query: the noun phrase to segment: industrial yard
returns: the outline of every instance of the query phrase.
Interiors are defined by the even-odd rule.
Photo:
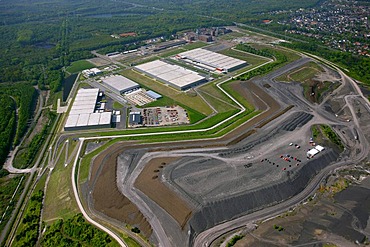
[[[315,77],[337,84],[332,87],[323,87],[320,92],[320,105],[306,98],[298,77],[302,70],[312,65],[313,59],[308,57],[296,58],[264,76],[245,81],[239,75],[273,62],[273,60],[248,54],[252,62],[220,54],[232,54],[242,58],[244,53],[230,48],[230,40],[223,43],[205,48],[196,47],[180,53],[177,47],[172,51],[164,52],[167,56],[117,71],[105,71],[102,76],[97,75],[91,76],[85,81],[90,88],[77,89],[76,96],[68,110],[64,130],[74,133],[83,130],[106,128],[114,132],[114,138],[109,138],[109,131],[99,138],[104,140],[101,144],[92,141],[95,137],[88,137],[81,141],[88,143],[83,159],[80,177],[81,195],[94,215],[113,224],[117,227],[125,223],[129,229],[138,228],[143,237],[155,245],[168,246],[199,246],[218,237],[215,229],[225,224],[222,229],[245,226],[243,218],[264,212],[264,208],[277,207],[285,210],[291,199],[304,200],[303,192],[308,190],[312,193],[326,173],[346,160],[347,156],[362,157],[364,150],[358,147],[360,139],[364,140],[359,129],[354,129],[350,120],[355,122],[350,103],[363,104],[348,96],[342,97],[353,89],[348,81],[328,67],[317,64],[314,72],[306,76],[306,81]],[[287,82],[283,78],[294,75],[295,80]],[[129,142],[137,138],[153,142]],[[196,124],[190,124],[194,115],[198,114]],[[109,114],[109,126],[102,117]],[[218,74],[214,80],[209,78],[209,73]],[[129,127],[121,132],[112,129],[123,129]],[[352,153],[350,145],[357,151]]]
[[[167,213],[156,215],[161,225],[172,226],[164,229],[166,236],[172,236],[171,246],[182,246],[183,241],[190,241],[200,233],[224,221],[253,212],[264,205],[274,205],[300,192],[309,182],[313,176],[333,164],[340,156],[341,148],[320,137],[313,138],[312,125],[324,121],[321,111],[311,111],[310,104],[303,96],[297,102],[297,92],[299,85],[293,83],[269,82],[270,87],[266,87],[265,77],[250,83],[233,83],[232,88],[237,91],[263,113],[214,143],[203,141],[182,142],[180,146],[175,143],[145,145],[139,144],[132,147],[137,155],[132,156],[132,149],[121,149],[120,154],[117,170],[118,178],[124,184],[117,187],[143,211],[154,211],[163,210]],[[268,78],[274,78],[306,63],[310,59],[301,59],[292,66],[283,67]],[[340,127],[350,140],[355,140],[349,129],[349,122],[343,121]],[[134,170],[128,171],[125,166],[134,162],[138,165]],[[158,108],[152,108],[144,113],[149,117],[154,112],[158,112]],[[142,197],[129,188],[137,188],[147,196]],[[177,200],[180,205],[188,204],[187,209],[175,205]],[[190,231],[190,239],[180,232]],[[331,116],[328,121],[335,121],[335,116]],[[123,180],[130,173],[130,180]],[[105,155],[109,155],[109,150],[105,150]],[[137,198],[145,200],[139,203]],[[276,100],[269,95],[275,95]],[[235,207],[229,205],[240,205]]]
[[[0,246],[211,247],[243,247],[247,246],[286,247],[367,247],[370,243],[370,90],[368,34],[368,7],[362,3],[342,1],[273,1],[261,3],[250,1],[113,1],[84,3],[80,1],[3,1],[3,37],[0,80],[3,84],[0,99],[3,104],[2,113],[0,158],[3,162],[0,171],[1,216],[0,221]]]

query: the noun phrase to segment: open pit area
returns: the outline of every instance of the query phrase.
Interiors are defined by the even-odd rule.
[[[265,246],[297,245],[326,246],[344,246],[353,247],[366,245],[366,235],[370,234],[368,221],[369,217],[370,201],[369,197],[370,189],[370,179],[368,174],[359,180],[347,179],[343,175],[336,174],[336,176],[330,178],[318,191],[315,197],[301,205],[275,218],[262,222],[258,222],[256,229],[248,232],[239,231],[238,234],[244,237],[233,246],[240,247]],[[215,246],[220,243],[222,239],[216,241]],[[361,180],[367,176],[369,178]]]
[[[265,208],[285,201],[297,195],[307,187],[314,178],[338,162],[345,162],[347,156],[351,155],[352,159],[363,155],[364,151],[358,147],[360,141],[353,140],[355,135],[361,135],[360,142],[364,140],[359,130],[344,118],[354,111],[343,98],[343,93],[354,90],[345,80],[331,95],[324,96],[321,105],[311,102],[304,97],[303,89],[300,83],[281,83],[273,79],[305,65],[310,59],[304,58],[279,69],[268,75],[251,81],[241,82],[234,82],[229,86],[250,102],[261,113],[221,138],[165,143],[146,144],[132,143],[128,144],[118,143],[105,150],[94,159],[88,186],[93,192],[91,198],[94,209],[107,217],[139,227],[155,245],[170,246],[193,246],[197,237],[206,230]],[[307,159],[307,151],[313,147],[309,141],[312,136],[311,125],[324,124],[333,126],[345,143],[346,151],[341,153],[335,148],[328,146],[311,159]]]

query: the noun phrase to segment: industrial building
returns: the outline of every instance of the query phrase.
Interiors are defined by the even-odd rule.
[[[86,77],[90,77],[98,75],[102,73],[102,71],[100,69],[96,68],[90,68],[92,69],[87,69],[82,71],[82,74]]]
[[[170,48],[177,46],[183,45],[187,43],[187,41],[183,40],[174,40],[172,41],[164,42],[160,43],[157,45],[155,47],[153,51],[155,52],[160,51],[165,49]]]
[[[79,130],[99,128],[107,128],[111,127],[111,120],[112,112],[96,112],[96,105],[99,94],[99,89],[95,88],[90,89],[79,89],[76,96],[73,104],[70,111],[63,130]]]
[[[177,54],[176,58],[180,59],[197,67],[199,67],[208,71],[215,72],[220,72],[225,73],[233,71],[241,68],[247,66],[247,62],[239,59],[234,58],[221,54],[207,50],[199,48],[191,50]]]
[[[131,92],[140,88],[140,85],[133,81],[127,78],[120,75],[113,75],[102,79],[102,83],[108,88],[117,94],[123,94],[129,92]]]
[[[141,112],[130,112],[129,115],[129,125],[132,126],[141,125],[142,123],[142,117]]]
[[[170,64],[159,60],[154,61],[150,62],[136,66],[134,67],[141,72],[145,73],[179,90],[186,90],[190,88],[205,82],[207,81],[206,78],[193,71],[184,68],[177,65]]]

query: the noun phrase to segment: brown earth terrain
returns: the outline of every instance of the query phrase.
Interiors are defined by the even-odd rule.
[[[142,191],[150,198],[165,210],[177,221],[179,225],[183,228],[191,215],[192,211],[191,207],[173,191],[163,184],[159,178],[161,169],[167,164],[176,160],[178,158],[155,158],[150,160],[145,167],[137,179],[135,183],[135,187]]]
[[[99,155],[94,159],[92,167],[93,175],[88,184],[94,188],[92,193],[93,203],[96,210],[114,219],[133,225],[138,226],[143,235],[149,238],[152,232],[151,226],[139,210],[131,201],[121,194],[116,185],[116,170],[117,158],[125,146],[120,143],[111,146],[112,153],[107,154],[104,152]]]

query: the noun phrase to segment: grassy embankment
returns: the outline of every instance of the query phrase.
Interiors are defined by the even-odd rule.
[[[66,71],[71,74],[78,73],[76,72],[81,72],[83,70],[92,68],[96,67],[93,64],[85,60],[81,60],[74,62],[69,66],[67,67]]]
[[[314,79],[320,74],[326,71],[318,64],[313,62],[309,62],[309,63],[290,72],[282,75],[275,79],[279,81],[290,82],[300,82],[303,88],[303,92],[305,97],[309,100],[315,102],[319,102],[322,100],[322,96],[326,94],[327,92],[335,90],[339,85],[338,83],[334,83],[329,81],[321,81]]]
[[[315,125],[311,127],[312,135],[313,138],[316,143],[321,144],[325,146],[329,146],[338,149],[339,151],[343,151],[344,147],[342,142],[340,138],[333,130],[330,126],[326,125]]]
[[[0,232],[3,230],[6,224],[10,218],[11,214],[14,209],[17,202],[22,192],[27,178],[22,175],[15,175],[17,176],[10,177],[6,177],[0,178],[0,221],[1,219],[0,228]]]

